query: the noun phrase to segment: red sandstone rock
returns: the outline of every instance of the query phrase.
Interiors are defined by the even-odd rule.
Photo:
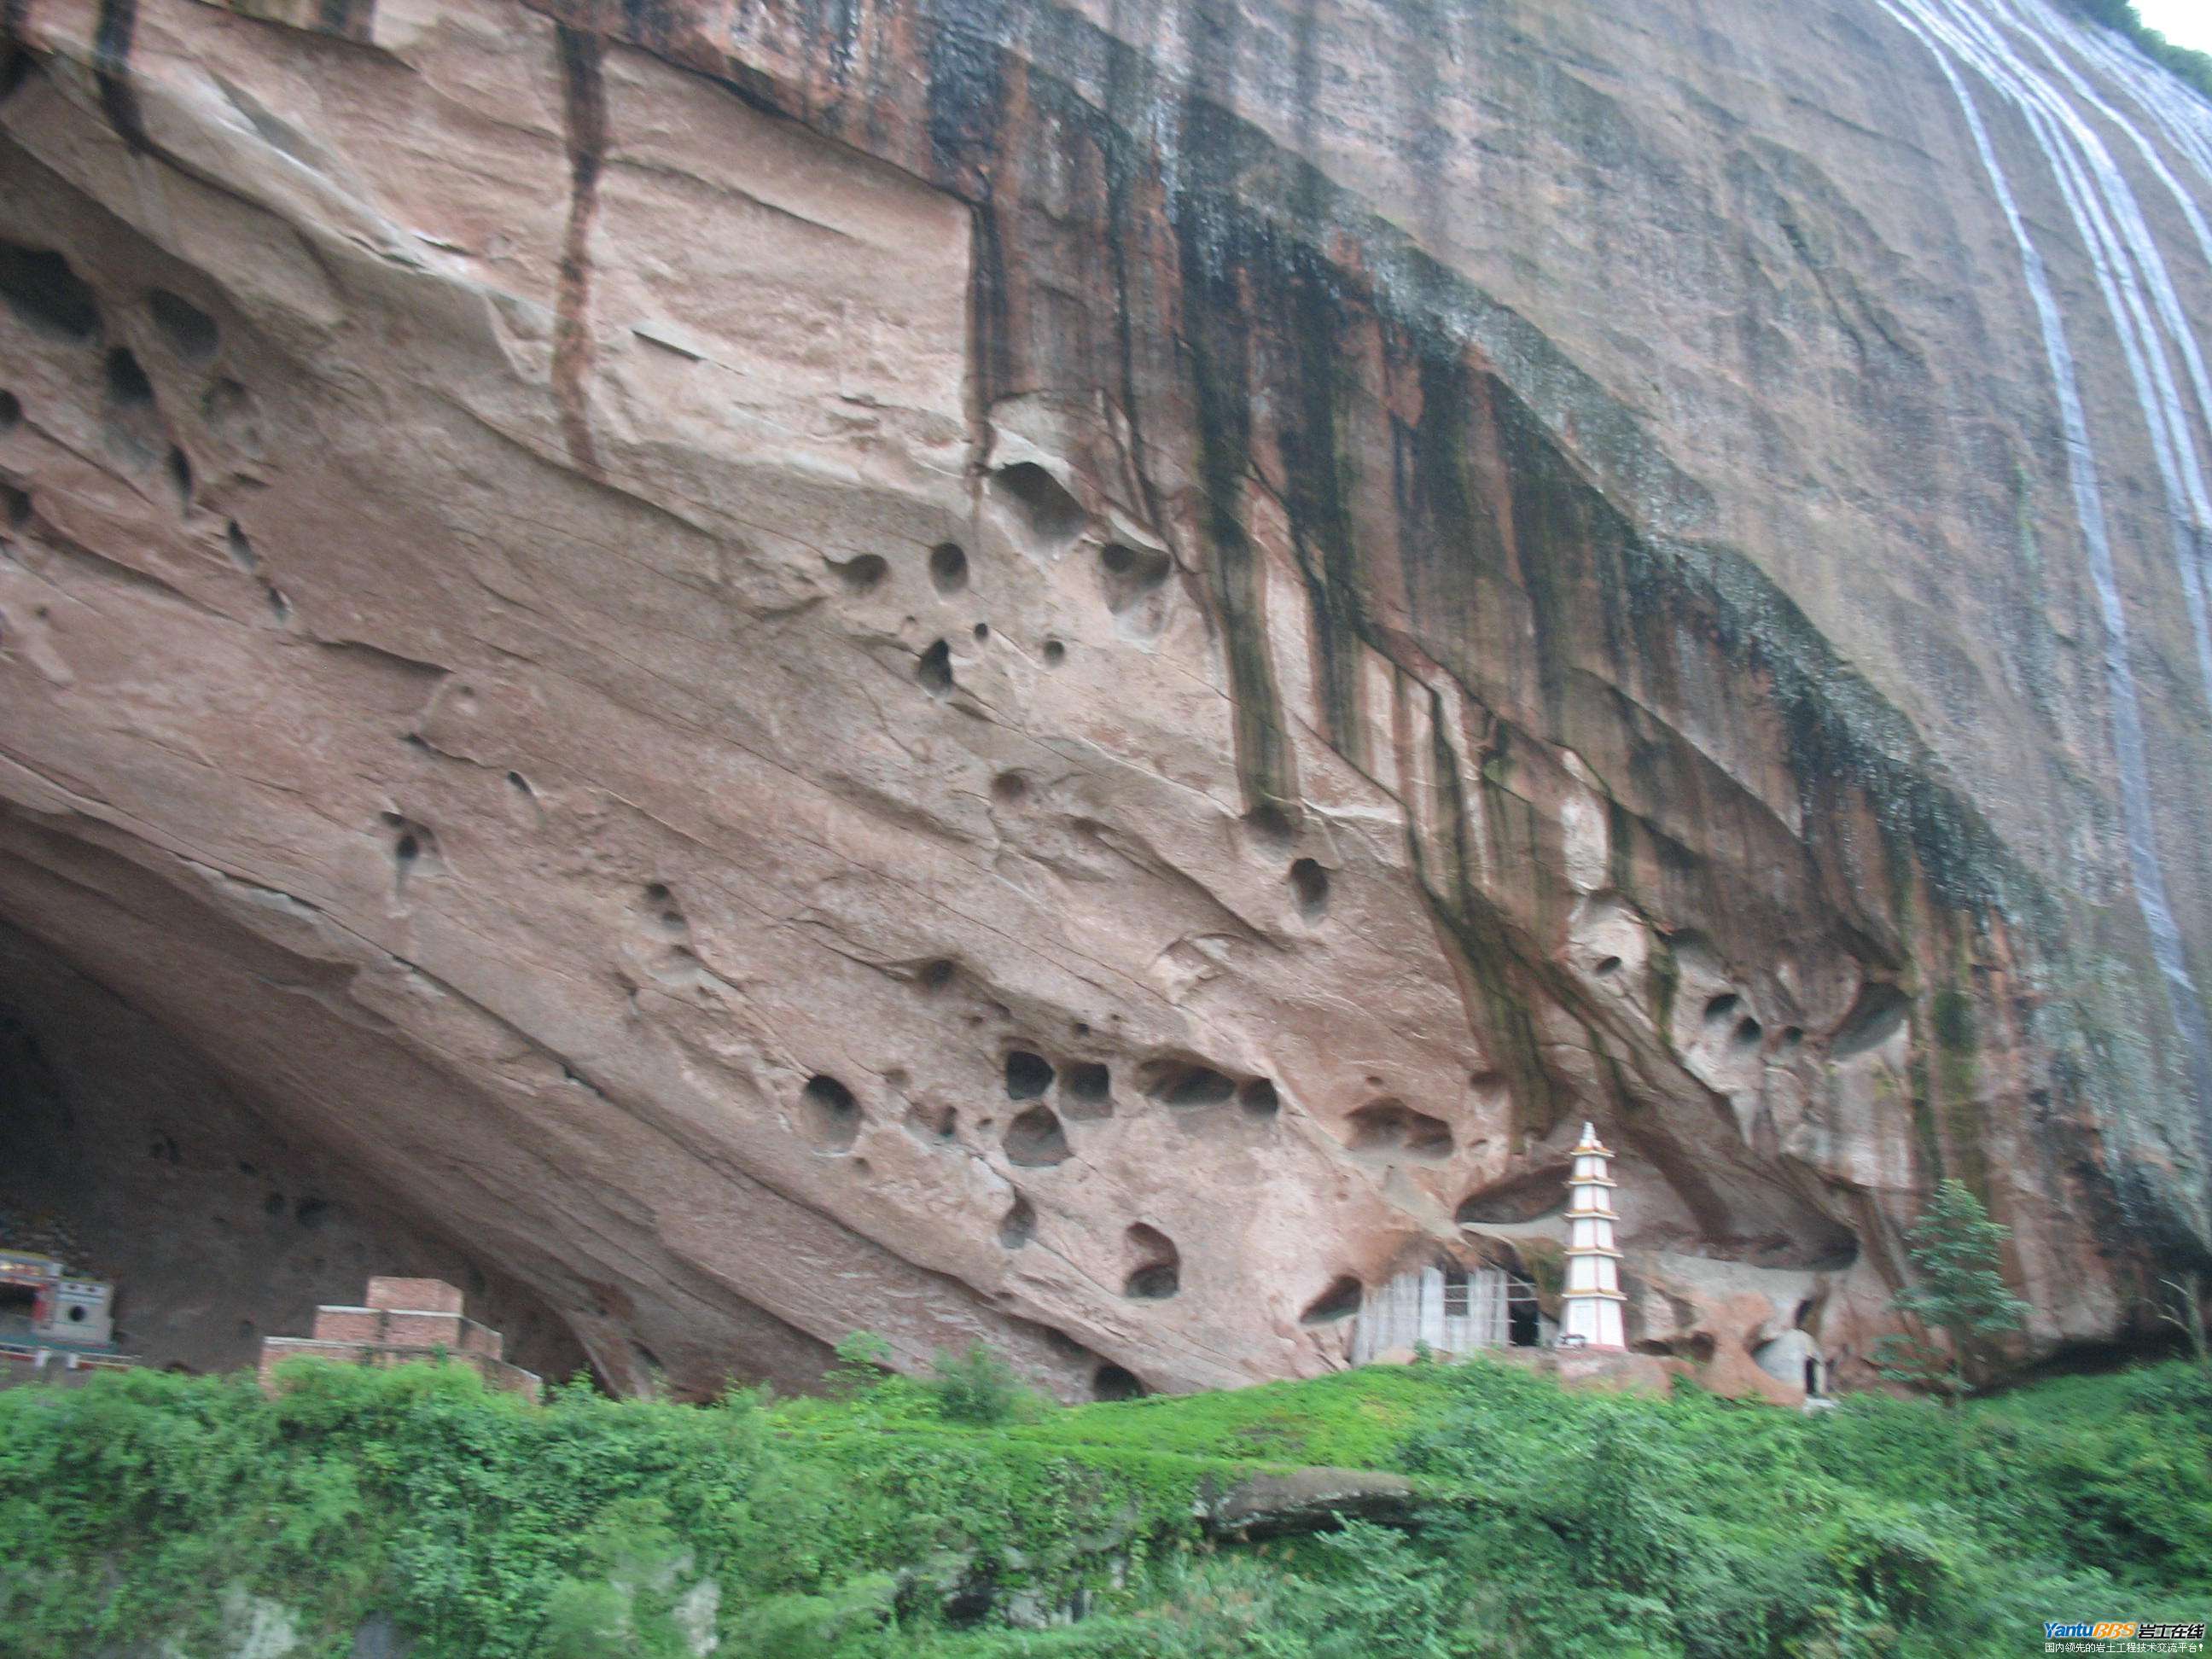
[[[2033,309],[1971,137],[1934,63],[1874,0],[1792,7],[1376,9],[957,9],[359,3],[318,11],[187,3],[36,0],[21,16],[0,122],[0,918],[174,1035],[368,1203],[526,1285],[617,1387],[811,1380],[845,1332],[880,1329],[904,1364],[983,1337],[1056,1389],[1226,1384],[1340,1364],[1349,1323],[1308,1314],[1456,1230],[1529,1228],[1584,1117],[1618,1146],[1632,1338],[1755,1381],[1747,1345],[1803,1317],[1847,1363],[1877,1335],[1918,1194],[1963,1170],[2009,1225],[2039,1348],[2128,1334],[2151,1261],[2203,1224],[2203,1095],[2134,900],[2105,654]],[[2136,653],[2172,909],[2204,976],[2212,745],[2144,430],[2061,203],[2014,120],[1996,143],[2065,288]],[[2212,315],[2212,280],[2170,194],[2118,148],[2191,316]]]

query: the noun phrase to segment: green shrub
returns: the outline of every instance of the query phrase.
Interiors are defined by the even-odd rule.
[[[984,1425],[1001,1424],[1012,1419],[1024,1392],[1008,1364],[980,1340],[957,1357],[941,1350],[935,1355],[930,1389],[939,1414],[950,1422]]]
[[[1814,1419],[1686,1391],[1662,1400],[1582,1395],[1502,1364],[1383,1368],[1228,1393],[1030,1412],[1000,1362],[974,1350],[921,1383],[873,1372],[841,1398],[772,1401],[743,1391],[709,1408],[606,1399],[571,1385],[532,1407],[452,1368],[291,1367],[273,1401],[246,1382],[127,1374],[71,1391],[0,1392],[0,1644],[12,1659],[51,1659],[170,1644],[190,1659],[233,1650],[240,1595],[270,1596],[295,1614],[308,1653],[339,1658],[369,1611],[392,1618],[425,1659],[679,1659],[690,1623],[712,1618],[726,1653],[748,1659],[1370,1659],[1516,1654],[1797,1659],[2012,1654],[2052,1609],[2124,1607],[2147,1618],[2196,1619],[2212,1585],[2212,1382],[2185,1364],[2055,1381],[1946,1410],[1932,1402],[1860,1395]],[[1425,1494],[1418,1524],[1247,1546],[1205,1540],[1193,1515],[1256,1465],[1358,1463],[1412,1474]],[[1091,1616],[1065,1631],[954,1626],[977,1585],[1049,1607],[1086,1596]]]

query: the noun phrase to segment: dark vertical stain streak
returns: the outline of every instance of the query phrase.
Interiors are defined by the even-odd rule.
[[[1140,173],[1136,142],[1130,135],[1137,123],[1136,112],[1151,93],[1151,79],[1133,51],[1116,40],[1109,48],[1106,99],[1108,118],[1100,124],[1098,137],[1105,193],[1104,234],[1113,283],[1115,357],[1119,404],[1127,434],[1128,464],[1147,524],[1164,537],[1167,532],[1162,506],[1146,461],[1146,422],[1136,366],[1134,289],[1130,244],[1138,235],[1139,222],[1136,195]]]
[[[93,69],[101,105],[111,124],[133,152],[143,153],[150,149],[135,90],[131,83],[129,62],[137,20],[137,0],[100,0],[94,46]]]
[[[1270,270],[1278,250],[1268,230],[1249,224],[1233,205],[1240,161],[1246,149],[1242,124],[1223,106],[1235,78],[1241,29],[1236,6],[1216,0],[1191,0],[1182,20],[1192,61],[1176,136],[1187,181],[1168,206],[1177,250],[1184,352],[1191,376],[1205,562],[1229,673],[1240,788],[1249,808],[1273,803],[1297,816],[1299,792],[1269,652],[1261,553],[1250,541],[1244,518],[1246,491],[1253,479],[1255,305],[1249,282]]]
[[[988,451],[988,410],[1012,383],[1014,372],[1009,278],[1001,245],[1000,216],[993,190],[1006,96],[1002,47],[1007,24],[1003,0],[975,0],[975,3],[936,9],[929,18],[926,59],[927,128],[933,170],[940,181],[970,202],[973,214],[973,261],[969,296],[969,360],[966,399],[971,440],[971,464],[980,467]]]
[[[845,137],[966,202],[973,214],[967,407],[981,464],[994,407],[1017,392],[1119,417],[1133,503],[1175,548],[1224,652],[1243,798],[1297,812],[1300,791],[1261,599],[1269,559],[1294,559],[1312,616],[1320,724],[1354,766],[1369,740],[1361,655],[1375,651],[1430,699],[1437,823],[1408,800],[1407,834],[1423,895],[1461,977],[1469,1025],[1510,1079],[1519,1127],[1537,1133],[1559,1119],[1584,1085],[1555,1058],[1543,1009],[1561,1008],[1611,1060],[1616,1039],[1656,1100],[1694,1097],[1666,1040],[1632,1042],[1552,958],[1560,891],[1532,875],[1554,850],[1511,769],[1565,749],[1603,781],[1616,882],[1657,916],[1704,915],[1758,939],[1813,915],[1866,963],[1948,969],[1934,947],[1943,926],[2021,927],[2068,962],[2060,906],[1948,783],[1909,720],[1856,674],[1789,597],[1731,547],[1649,535],[1590,467],[1650,461],[1658,521],[1704,522],[1695,486],[1672,475],[1645,428],[1546,340],[1313,167],[1348,117],[1331,67],[1352,60],[1380,67],[1379,117],[1432,251],[1450,231],[1457,111],[1483,66],[1439,49],[1479,34],[1453,0],[1397,0],[1370,39],[1354,40],[1320,0],[1246,13],[1232,0],[1107,0],[1105,31],[1073,8],[991,0],[744,0],[719,10],[684,0],[618,0],[620,25],[638,45],[698,55],[750,102]],[[602,126],[595,46],[564,33],[568,86],[577,191],[563,272],[560,372],[573,445],[583,443],[585,240]],[[1740,760],[1796,797],[1802,829],[1779,828],[1678,724],[1712,684],[1735,693]],[[1289,74],[1295,91],[1285,110],[1270,82],[1249,89],[1291,124],[1288,148],[1240,113],[1240,76]],[[1756,881],[1683,840],[1682,823],[1718,824],[1755,850]],[[1657,1115],[1644,1133],[1713,1149],[1734,1141]],[[1732,1226],[1688,1170],[1674,1182],[1717,1228]],[[525,0],[577,21],[605,15],[578,0]],[[1288,535],[1249,509],[1262,489],[1281,501]],[[2118,1195],[2130,1217],[2163,1200]],[[1445,720],[1482,728],[1447,742]]]
[[[6,0],[0,6],[0,102],[12,95],[28,76],[36,60],[27,35],[32,0]]]
[[[375,0],[319,0],[318,22],[321,31],[365,45],[373,40]]]
[[[607,137],[603,69],[603,44],[599,37],[562,24],[556,31],[562,85],[563,120],[571,173],[571,197],[558,272],[552,383],[564,439],[571,459],[579,469],[595,478],[602,474],[590,422],[586,382],[594,354],[589,313],[592,270],[589,246]]]

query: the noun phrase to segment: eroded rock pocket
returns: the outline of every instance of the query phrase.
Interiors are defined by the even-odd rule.
[[[1364,1297],[1364,1289],[1358,1279],[1347,1275],[1335,1279],[1323,1292],[1309,1305],[1301,1316],[1301,1323],[1310,1326],[1333,1323],[1355,1316],[1359,1311]]]
[[[1237,1082],[1221,1072],[1194,1060],[1173,1057],[1146,1061],[1139,1072],[1139,1086],[1148,1097],[1171,1109],[1186,1109],[1224,1104],[1236,1098]]]
[[[1134,1300],[1164,1300],[1175,1297],[1180,1290],[1180,1254],[1176,1245],[1164,1233],[1149,1224],[1139,1223],[1127,1228],[1125,1242],[1131,1264],[1125,1279],[1123,1295]]]
[[[1110,1071],[1106,1064],[1097,1062],[1073,1062],[1067,1066],[1061,1079],[1061,1107],[1069,1118],[1079,1121],[1109,1119],[1113,1114]]]
[[[1079,501],[1043,466],[1033,462],[1019,462],[1000,469],[993,477],[993,491],[1034,544],[1060,546],[1080,534],[1087,517]]]
[[[1030,1051],[1017,1049],[1006,1054],[1004,1068],[1005,1087],[1009,1098],[1017,1102],[1040,1098],[1052,1087],[1055,1074],[1054,1067],[1040,1055]]]
[[[1424,1162],[1440,1162],[1450,1157],[1454,1143],[1450,1127],[1442,1120],[1412,1109],[1396,1097],[1384,1097],[1354,1110],[1346,1121],[1346,1144],[1356,1154],[1384,1161],[1407,1159]]]
[[[1174,566],[1167,553],[1109,542],[1102,548],[1097,560],[1101,592],[1119,632],[1128,637],[1148,638],[1158,633],[1165,622],[1169,596],[1168,580]]]
[[[817,1074],[804,1086],[799,1101],[799,1127],[817,1151],[828,1155],[845,1154],[855,1144],[862,1122],[862,1112],[854,1094],[839,1080],[827,1074]]]
[[[1009,1162],[1021,1167],[1053,1167],[1072,1157],[1072,1149],[1058,1116],[1048,1107],[1041,1104],[1030,1107],[1013,1118],[1005,1131],[1003,1146]]]

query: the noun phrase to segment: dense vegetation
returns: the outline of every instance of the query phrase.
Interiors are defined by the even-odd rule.
[[[354,1370],[300,1361],[273,1401],[245,1380],[131,1374],[71,1390],[0,1393],[0,1643],[21,1659],[153,1650],[164,1635],[189,1655],[234,1652],[262,1596],[292,1610],[302,1654],[342,1654],[372,1613],[414,1638],[418,1656],[676,1656],[718,1632],[722,1656],[922,1656],[924,1659],[1169,1659],[1170,1656],[1749,1655],[2011,1655],[2033,1650],[2045,1618],[2203,1619],[2212,1585],[2212,1376],[2179,1363],[2107,1377],[2060,1379],[1962,1408],[1866,1396],[1816,1419],[1681,1392],[1668,1400],[1568,1393],[1528,1372],[1488,1363],[1372,1369],[1310,1382],[1062,1410],[1017,1394],[988,1359],[975,1358],[926,1383],[848,1368],[842,1399],[775,1401],[742,1392],[712,1407],[611,1401],[574,1386],[538,1407],[488,1392],[459,1369]],[[1401,1470],[1423,1494],[1415,1523],[1244,1545],[1207,1539],[1193,1510],[1255,1468],[1316,1463]],[[1082,1595],[1090,1616],[1050,1632],[1011,1626]],[[260,1604],[262,1653],[278,1652],[283,1620]]]
[[[2076,13],[2128,37],[2147,55],[2209,98],[2212,98],[2212,55],[2171,43],[2162,33],[2143,23],[2132,0],[2063,0]]]

